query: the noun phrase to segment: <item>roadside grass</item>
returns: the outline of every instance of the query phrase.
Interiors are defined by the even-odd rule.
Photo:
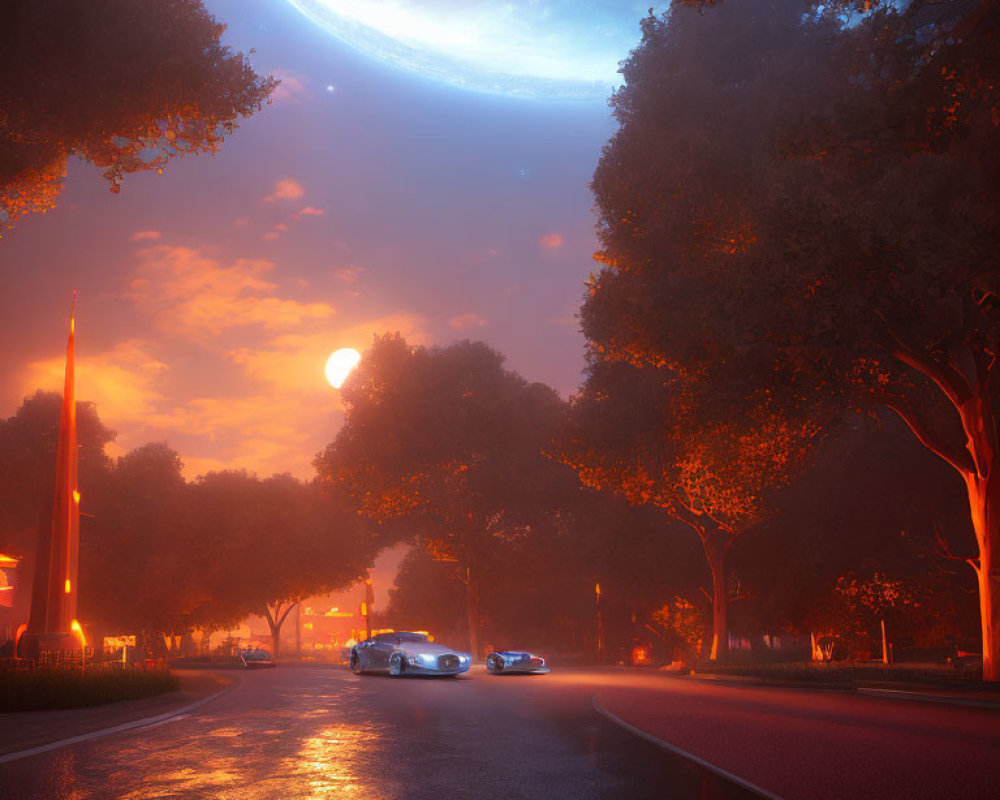
[[[141,698],[177,690],[179,686],[178,678],[166,669],[148,670],[94,668],[90,669],[6,669],[0,670],[0,712],[78,708]]]
[[[698,674],[731,677],[741,676],[767,680],[812,684],[842,685],[848,687],[861,683],[882,683],[919,684],[968,689],[1000,691],[996,684],[984,683],[981,679],[981,665],[907,664],[884,665],[879,662],[857,662],[846,661],[829,663],[817,662],[791,662],[787,663],[716,665],[705,663],[697,664],[693,671]]]

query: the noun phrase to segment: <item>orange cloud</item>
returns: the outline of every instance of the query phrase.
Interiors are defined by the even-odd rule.
[[[277,285],[264,278],[275,266],[272,262],[261,259],[240,259],[228,266],[194,249],[174,246],[158,246],[140,252],[141,261],[130,282],[128,296],[140,309],[151,315],[161,329],[195,338],[208,334],[215,335],[234,327],[256,325],[268,330],[277,330],[329,319],[335,314],[335,308],[325,303],[304,303],[274,296]]]
[[[300,102],[308,98],[307,79],[304,75],[283,70],[275,70],[273,74],[280,79],[280,83],[272,94],[272,98],[277,102],[289,101]]]
[[[346,284],[351,285],[355,284],[358,280],[360,276],[365,270],[365,268],[357,265],[350,265],[346,267],[335,270],[334,275],[337,279]]]
[[[312,206],[306,206],[298,211],[295,216],[299,218],[307,216],[321,216],[325,214],[325,210]]]
[[[564,243],[564,237],[559,233],[551,233],[542,237],[539,241],[539,245],[544,248],[556,248],[561,247]]]
[[[134,233],[130,236],[129,240],[134,242],[143,241],[157,240],[161,238],[161,233],[156,230],[146,230],[144,231],[139,231]]]
[[[369,347],[375,334],[398,331],[414,344],[430,344],[422,319],[413,315],[397,314],[348,327],[283,334],[258,346],[245,346],[218,355],[241,367],[253,387],[247,395],[201,396],[179,402],[161,402],[145,416],[146,433],[140,441],[126,443],[130,447],[149,440],[184,441],[184,446],[173,445],[182,452],[186,477],[191,478],[212,470],[243,468],[263,476],[286,471],[303,478],[312,477],[311,458],[333,439],[344,417],[340,394],[327,383],[322,369],[330,352],[343,346],[355,347],[362,351]]]
[[[480,327],[486,324],[486,320],[478,314],[470,312],[452,318],[448,322],[448,326],[454,330],[462,330],[473,327]]]
[[[305,479],[313,475],[312,458],[334,437],[344,417],[340,394],[326,383],[323,369],[330,352],[342,347],[370,348],[374,335],[398,331],[415,345],[432,343],[424,318],[403,312],[341,324],[332,306],[324,302],[301,302],[293,297],[304,290],[293,275],[279,285],[272,262],[261,259],[223,260],[204,250],[158,244],[141,250],[123,298],[151,326],[144,338],[129,339],[97,354],[82,346],[77,351],[77,396],[96,402],[101,419],[119,435],[108,453],[117,456],[150,441],[164,441],[180,453],[188,479],[211,470],[241,468],[263,475],[286,471]],[[52,357],[29,364],[15,382],[24,397],[39,388],[60,391],[63,378],[63,352],[58,347]],[[348,274],[355,277],[363,269],[351,266]],[[78,344],[84,345],[85,320]]]
[[[105,421],[114,420],[113,429],[123,425],[127,428],[146,419],[156,411],[165,400],[157,385],[165,378],[168,371],[167,365],[151,354],[153,349],[149,342],[135,339],[121,342],[103,353],[80,355],[76,361],[76,382],[78,399],[96,402],[100,417]],[[39,388],[62,393],[65,366],[64,355],[60,353],[52,358],[28,363],[22,376],[22,392],[26,396]]]
[[[264,202],[272,203],[279,200],[293,200],[302,198],[305,193],[304,189],[300,183],[293,178],[286,178],[278,181],[274,186],[272,194],[263,198]]]

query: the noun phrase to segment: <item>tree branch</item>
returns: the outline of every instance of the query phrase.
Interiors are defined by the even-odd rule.
[[[889,332],[897,346],[891,352],[892,356],[902,363],[916,370],[928,378],[939,387],[951,403],[957,408],[964,404],[971,394],[971,390],[966,379],[956,370],[950,366],[942,367],[903,344],[895,335]]]
[[[944,460],[963,476],[973,474],[975,467],[971,462],[971,458],[966,452],[958,456],[949,454],[943,444],[937,441],[922,423],[916,418],[914,414],[897,403],[887,402],[886,406],[897,414],[908,426],[920,442],[932,452]]]
[[[935,536],[935,551],[939,557],[950,560],[967,563],[978,573],[979,567],[976,558],[963,557],[955,555],[942,533],[936,519],[932,516],[932,524]]]
[[[283,624],[291,610],[297,606],[299,601],[295,601],[290,603],[283,613],[282,613],[278,622],[278,628]]]

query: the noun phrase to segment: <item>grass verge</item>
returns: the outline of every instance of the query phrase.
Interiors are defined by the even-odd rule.
[[[169,670],[141,670],[96,668],[87,670],[72,669],[0,670],[0,712],[77,708],[135,699],[177,690],[180,682]]]

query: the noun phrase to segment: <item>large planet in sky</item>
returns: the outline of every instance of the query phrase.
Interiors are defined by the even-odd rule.
[[[659,14],[669,5],[661,0],[422,0],[288,0],[308,18],[354,48],[392,64],[450,84],[492,93],[573,100],[606,100],[611,90],[621,82],[617,66],[641,40],[640,21],[652,9]]]

